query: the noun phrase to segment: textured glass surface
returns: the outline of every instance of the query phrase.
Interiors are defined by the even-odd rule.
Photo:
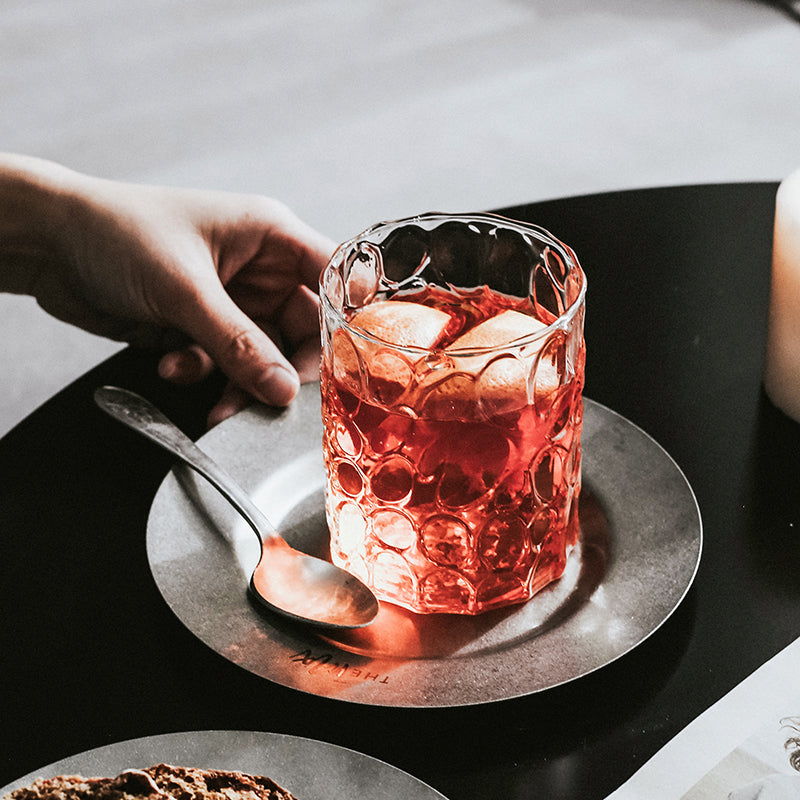
[[[583,322],[585,278],[572,251],[540,229],[490,216],[463,217],[427,216],[377,226],[338,249],[322,280],[323,328],[322,405],[327,482],[326,503],[333,560],[359,576],[382,598],[418,612],[476,613],[527,599],[561,575],[577,537],[584,360]],[[368,318],[389,326],[391,336],[362,329],[358,321]],[[428,326],[433,346],[414,344]],[[385,340],[407,334],[411,342],[398,345]],[[485,344],[500,335],[503,345]]]

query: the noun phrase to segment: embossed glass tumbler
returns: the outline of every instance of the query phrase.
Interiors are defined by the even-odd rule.
[[[324,457],[327,471],[326,512],[331,534],[331,559],[363,579],[382,599],[420,613],[476,613],[527,600],[561,575],[577,539],[585,351],[583,332],[586,280],[573,251],[541,228],[492,215],[425,215],[376,225],[338,248],[321,279],[323,361],[321,376]]]

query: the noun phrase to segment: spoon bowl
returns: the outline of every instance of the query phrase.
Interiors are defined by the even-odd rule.
[[[250,579],[250,589],[254,597],[267,608],[293,620],[327,629],[360,628],[372,622],[378,612],[379,604],[371,590],[353,575],[325,560],[308,555],[293,548],[280,536],[263,513],[236,481],[150,402],[129,390],[104,385],[96,390],[94,396],[96,404],[112,417],[148,438],[178,458],[205,478],[226,498],[248,523],[260,540],[262,553]]]

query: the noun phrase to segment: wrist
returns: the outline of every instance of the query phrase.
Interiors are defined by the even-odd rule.
[[[42,270],[70,258],[70,219],[74,217],[77,203],[77,189],[80,183],[79,174],[52,162],[30,157],[11,154],[0,154],[0,208],[4,209],[0,217],[0,291],[34,295],[34,287]]]

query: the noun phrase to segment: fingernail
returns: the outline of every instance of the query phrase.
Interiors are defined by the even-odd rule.
[[[267,371],[259,386],[260,393],[263,401],[269,404],[277,406],[286,406],[293,400],[299,389],[300,384],[297,374],[280,365],[272,365]]]

